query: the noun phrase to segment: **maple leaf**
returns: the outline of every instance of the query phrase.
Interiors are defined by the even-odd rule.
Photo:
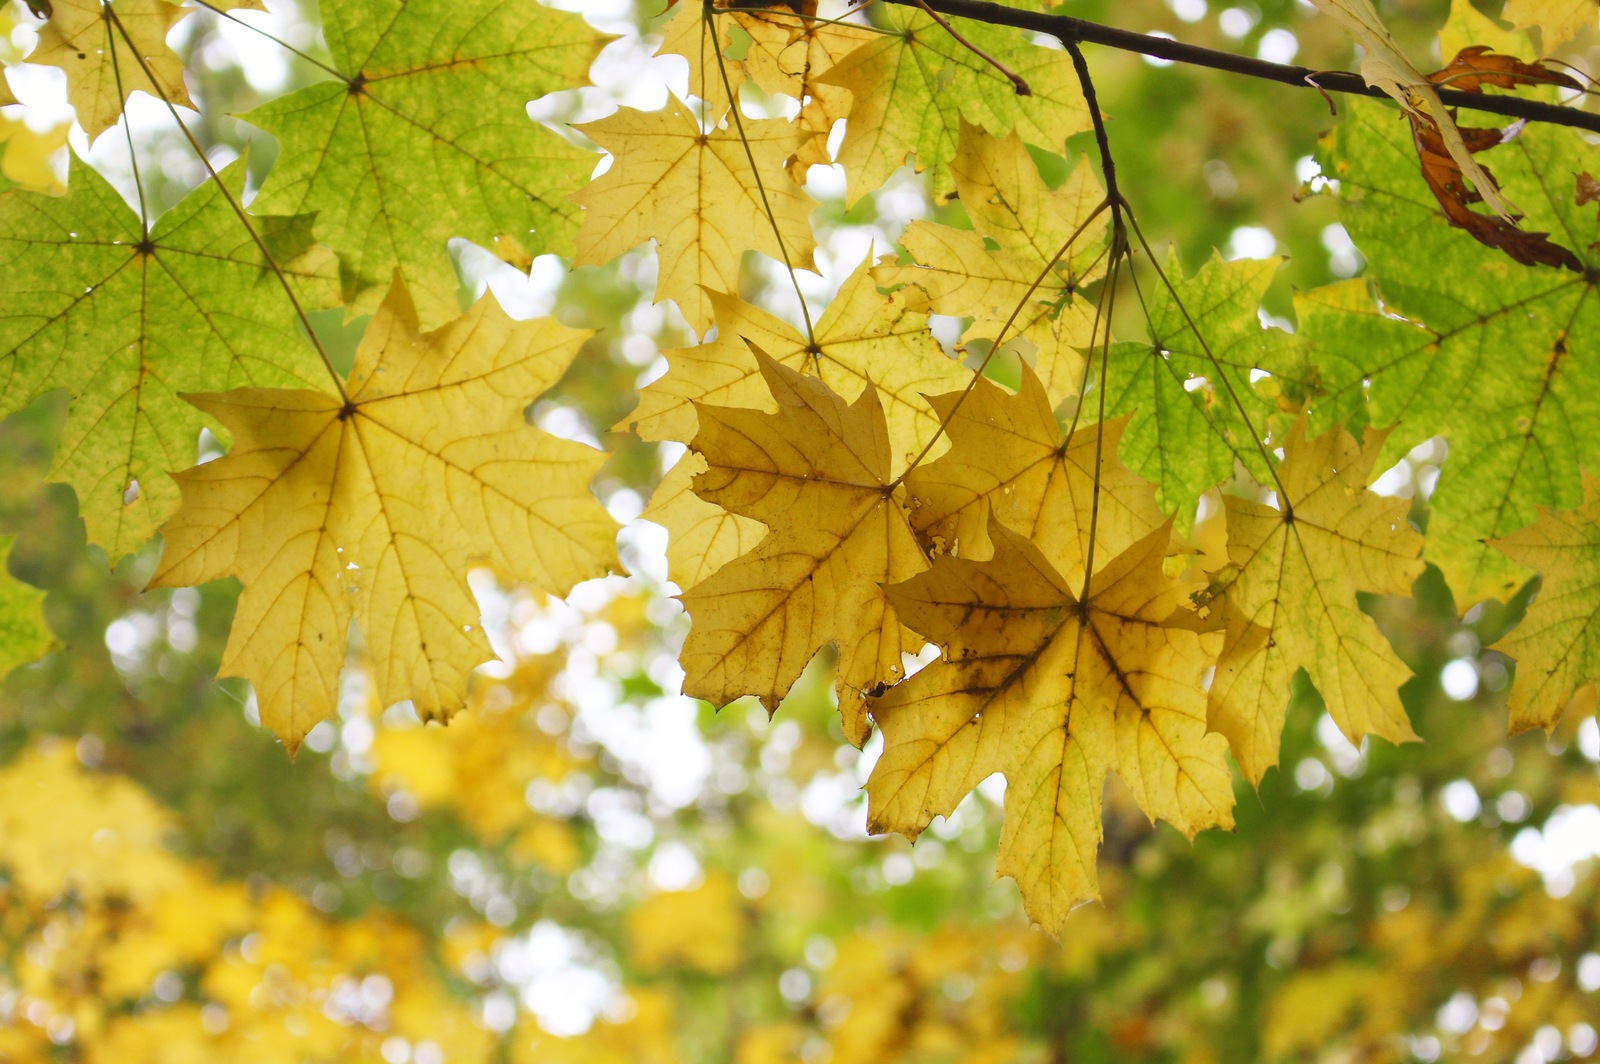
[[[1005,339],[1020,337],[1039,349],[1034,361],[1049,393],[1057,401],[1080,391],[1083,365],[1079,351],[1092,345],[1096,319],[1094,304],[1074,295],[1079,288],[1101,276],[1109,218],[1090,219],[1106,200],[1087,158],[1082,158],[1064,183],[1053,191],[1045,184],[1018,134],[996,139],[963,119],[951,169],[960,200],[975,228],[966,230],[914,220],[899,241],[918,265],[881,267],[874,274],[881,284],[911,284],[925,293],[929,310],[974,318],[965,335],[994,341],[1009,321]],[[1077,232],[1070,251],[1060,255],[1063,244]]]
[[[1508,700],[1512,734],[1538,726],[1553,731],[1565,708],[1583,686],[1600,681],[1600,480],[1585,474],[1583,505],[1571,510],[1540,509],[1538,519],[1523,529],[1492,541],[1492,546],[1518,563],[1543,573],[1543,584],[1521,623],[1494,646],[1516,660],[1518,666]]]
[[[1548,240],[1548,233],[1525,231],[1508,218],[1479,214],[1469,206],[1483,197],[1466,184],[1460,162],[1451,156],[1436,124],[1411,113],[1410,117],[1424,180],[1452,224],[1471,233],[1480,243],[1503,250],[1515,260],[1526,265],[1543,264],[1581,271],[1581,264],[1571,251]],[[1447,83],[1461,91],[1481,93],[1484,85],[1513,88],[1534,84],[1552,84],[1580,90],[1580,83],[1564,74],[1493,52],[1487,45],[1473,45],[1460,51],[1445,68],[1428,76],[1430,81]],[[1501,144],[1506,136],[1500,129],[1460,127],[1462,141],[1471,153],[1485,152]]]
[[[741,253],[750,249],[802,268],[810,263],[815,246],[808,219],[815,204],[784,172],[784,162],[797,149],[804,135],[782,120],[748,120],[705,130],[684,104],[674,98],[663,111],[645,113],[627,108],[579,128],[615,157],[615,164],[575,196],[585,212],[577,240],[576,265],[600,265],[652,238],[658,242],[658,297],[676,300],[690,326],[703,333],[711,323],[713,311],[706,290],[737,291]]]
[[[178,586],[236,575],[245,585],[220,671],[252,681],[263,719],[293,751],[312,726],[334,714],[349,622],[360,625],[383,704],[412,699],[423,718],[445,717],[462,703],[469,671],[491,655],[466,578],[468,564],[487,564],[509,577],[558,595],[613,565],[613,523],[585,488],[603,461],[599,452],[526,426],[523,409],[563,373],[587,335],[548,319],[514,323],[490,296],[438,332],[421,334],[405,286],[398,277],[358,349],[344,399],[327,391],[247,389],[190,398],[236,434],[228,456],[178,475],[184,505],[162,529],[167,545],[152,586]]]
[[[54,648],[55,640],[45,621],[42,610],[45,592],[13,577],[6,568],[15,536],[0,534],[0,679],[19,666],[36,660]]]
[[[529,253],[568,253],[579,218],[567,196],[588,178],[596,159],[528,118],[527,101],[582,81],[601,41],[579,16],[522,0],[357,0],[330,5],[323,13],[323,30],[339,79],[312,85],[260,106],[242,117],[277,137],[281,152],[253,207],[258,211],[316,212],[318,236],[340,253],[347,316],[372,311],[397,267],[413,294],[422,326],[430,329],[459,314],[458,281],[446,242],[460,236],[486,246],[503,236]]]
[[[941,199],[956,190],[945,167],[957,154],[961,119],[1003,137],[1015,131],[1024,141],[1059,153],[1066,138],[1092,125],[1067,53],[1034,45],[1020,31],[957,19],[964,37],[1028,83],[1029,95],[1019,95],[1014,84],[923,12],[893,9],[883,14],[885,32],[849,53],[818,80],[848,90],[854,97],[838,158],[849,177],[848,204],[881,185],[913,155],[916,169],[931,171],[932,192]]]
[[[663,30],[663,39],[657,54],[682,56],[688,64],[688,92],[708,103],[711,114],[723,114],[737,96],[740,87],[747,79],[747,65],[744,60],[732,58],[728,53],[743,48],[747,58],[753,52],[780,50],[788,41],[792,28],[761,17],[759,12],[734,11],[725,6],[713,7],[692,0],[675,4]],[[746,39],[741,41],[736,36],[742,33]]]
[[[724,565],[754,548],[765,534],[765,528],[761,523],[728,511],[699,497],[693,492],[692,480],[708,468],[703,456],[691,452],[683,455],[659,483],[641,517],[662,525],[670,532],[666,550],[669,575],[682,589],[692,588]]]
[[[925,541],[972,561],[986,558],[992,549],[986,534],[990,516],[1031,540],[1070,586],[1081,586],[1092,522],[1101,565],[1165,523],[1156,501],[1153,486],[1130,473],[1116,457],[1123,425],[1120,421],[1084,428],[1064,439],[1042,383],[1030,369],[1023,367],[1019,393],[1011,395],[984,379],[974,380],[971,392],[929,397],[953,445],[945,455],[908,473],[906,483],[914,499],[912,522]],[[1098,493],[1098,515],[1090,521]]]
[[[70,194],[59,199],[15,190],[0,195],[0,265],[10,282],[0,314],[0,417],[9,414],[48,390],[66,388],[73,400],[50,475],[75,487],[91,541],[103,546],[113,561],[138,548],[177,505],[178,494],[167,473],[194,464],[199,429],[216,424],[180,398],[179,393],[235,387],[312,387],[327,375],[299,330],[298,316],[265,257],[269,252],[305,306],[326,306],[336,298],[333,259],[312,240],[309,217],[256,217],[259,245],[228,202],[242,194],[246,168],[242,160],[223,170],[218,184],[201,185],[147,230],[114,189],[91,168],[73,163]]]
[[[1373,620],[1359,609],[1357,591],[1406,596],[1422,570],[1422,537],[1407,525],[1408,500],[1379,497],[1365,487],[1385,434],[1370,432],[1362,446],[1340,428],[1308,441],[1299,422],[1287,438],[1277,476],[1283,495],[1277,508],[1231,495],[1225,496],[1229,555],[1238,570],[1225,575],[1220,611],[1228,622],[1227,638],[1210,692],[1210,726],[1226,735],[1243,771],[1255,783],[1276,762],[1290,684],[1296,668],[1304,668],[1345,736],[1357,745],[1365,733],[1399,742],[1415,740],[1397,690],[1412,674],[1388,645]]]
[[[1116,770],[1148,816],[1167,820],[1190,835],[1208,826],[1232,827],[1233,792],[1223,736],[1207,733],[1201,676],[1213,663],[1220,636],[1168,624],[1192,589],[1161,572],[1170,526],[1161,526],[1095,572],[1082,603],[1037,546],[995,521],[988,527],[994,557],[984,562],[942,556],[927,573],[889,589],[890,598],[906,624],[941,645],[944,657],[872,702],[872,714],[884,735],[884,749],[867,782],[869,829],[916,836],[937,815],[950,815],[965,795],[994,771],[1006,775],[1005,817],[996,872],[1016,877],[1029,915],[1052,934],[1059,933],[1071,907],[1098,894],[1094,855],[1101,838],[1100,799],[1107,770]]]
[[[743,61],[750,80],[769,93],[785,94],[803,102],[795,121],[813,134],[800,148],[789,170],[800,181],[811,164],[829,164],[828,137],[835,122],[848,116],[853,98],[849,91],[822,79],[847,54],[878,36],[871,28],[833,20],[794,17],[796,13],[778,10],[739,15],[742,26],[752,35]],[[767,26],[788,27],[785,36],[759,31],[749,24],[757,19]]]
[[[1600,5],[1594,0],[1508,0],[1500,17],[1517,26],[1540,31],[1542,48],[1547,55],[1584,32],[1600,27]]]
[[[126,100],[135,91],[143,91],[177,105],[193,107],[184,85],[182,60],[164,44],[168,31],[188,10],[164,0],[117,0],[115,7],[97,0],[53,0],[48,21],[39,31],[39,41],[27,62],[57,66],[66,72],[68,97],[91,140],[118,121]]]
[[[1600,469],[1600,441],[1584,427],[1600,417],[1600,304],[1595,297],[1597,219],[1574,199],[1572,177],[1592,164],[1588,146],[1568,132],[1531,125],[1502,147],[1497,171],[1526,207],[1528,228],[1563,233],[1589,270],[1582,275],[1516,264],[1499,252],[1464,239],[1440,217],[1413,163],[1410,133],[1381,108],[1355,101],[1323,149],[1323,171],[1339,180],[1343,222],[1369,261],[1379,299],[1363,281],[1313,291],[1301,300],[1301,335],[1317,342],[1318,393],[1310,402],[1318,426],[1356,415],[1376,425],[1397,424],[1378,463],[1387,466],[1430,435],[1444,436],[1450,451],[1430,504],[1426,557],[1440,566],[1461,604],[1510,595],[1529,574],[1486,543],[1534,521],[1537,507],[1572,508],[1582,501],[1580,465]]]
[[[1106,405],[1108,415],[1133,414],[1121,441],[1121,457],[1134,472],[1156,484],[1162,509],[1174,514],[1181,531],[1190,527],[1199,495],[1230,476],[1236,459],[1262,479],[1268,474],[1258,445],[1278,407],[1253,386],[1254,370],[1302,362],[1306,343],[1281,329],[1263,326],[1257,311],[1281,259],[1224,261],[1215,254],[1194,276],[1184,279],[1175,255],[1165,266],[1175,292],[1161,286],[1146,296],[1146,318],[1152,342],[1115,344],[1110,348]]]
[[[903,629],[882,588],[921,572],[926,563],[902,507],[902,491],[891,480],[888,429],[875,389],[869,385],[851,405],[814,377],[807,377],[757,353],[760,369],[780,410],[776,412],[699,405],[699,429],[692,446],[710,465],[694,482],[700,498],[767,525],[770,530],[754,550],[728,564],[680,596],[692,622],[680,659],[687,674],[683,692],[720,706],[754,693],[770,711],[775,710],[812,657],[829,642],[839,646],[838,687],[846,737],[859,746],[869,734],[860,692],[901,675],[901,653],[920,647]]]
[[[784,366],[816,376],[840,394],[857,395],[870,381],[884,405],[893,460],[902,465],[933,438],[940,422],[921,397],[923,393],[961,386],[972,375],[945,354],[927,328],[927,314],[910,308],[905,293],[885,295],[876,288],[867,258],[841,284],[837,294],[813,325],[814,341],[772,314],[714,289],[704,293],[715,312],[718,336],[711,342],[667,352],[669,372],[640,391],[640,406],[623,421],[647,439],[687,441],[696,429],[694,404],[703,402],[773,410],[771,394],[750,351],[751,344]]]
[[[1495,213],[1509,223],[1519,212],[1501,193],[1494,179],[1477,162],[1449,110],[1445,107],[1433,85],[1406,58],[1368,0],[1310,0],[1324,14],[1340,25],[1362,48],[1361,74],[1368,84],[1380,89],[1396,101],[1416,129],[1428,128],[1449,157],[1474,186],[1477,194]]]

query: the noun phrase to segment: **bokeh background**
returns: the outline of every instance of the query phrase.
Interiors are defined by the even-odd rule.
[[[408,707],[375,705],[354,646],[337,722],[318,726],[294,761],[258,723],[247,685],[214,679],[238,587],[143,591],[159,542],[113,569],[85,541],[71,491],[44,482],[66,401],[50,395],[0,425],[0,534],[14,535],[9,570],[40,590],[57,649],[0,685],[0,1061],[192,1064],[209,1061],[568,1064],[1204,1061],[1557,1061],[1596,1053],[1600,996],[1600,727],[1580,710],[1554,735],[1505,736],[1508,662],[1488,647],[1516,620],[1531,588],[1505,608],[1460,610],[1431,568],[1408,598],[1365,603],[1417,676],[1402,693],[1423,744],[1349,746],[1306,684],[1296,684],[1280,765],[1256,792],[1240,781],[1237,831],[1186,838],[1148,823],[1112,780],[1101,863],[1104,902],[1075,912],[1059,943],[1027,927],[1013,883],[992,878],[1003,781],[995,777],[919,841],[866,837],[862,785],[877,750],[844,743],[821,658],[773,720],[753,704],[714,709],[681,697],[675,651],[685,631],[657,527],[636,519],[656,480],[679,454],[610,430],[663,365],[659,351],[694,341],[671,305],[651,303],[655,265],[648,247],[604,268],[575,270],[551,256],[512,266],[458,240],[464,306],[488,287],[518,317],[549,313],[597,332],[567,378],[528,412],[544,428],[606,446],[614,456],[594,488],[621,522],[628,575],[587,583],[561,602],[472,576],[500,661],[482,668],[467,711],[446,728],[421,725]],[[1336,120],[1319,94],[1092,49],[1115,151],[1140,219],[1192,269],[1208,257],[1288,256],[1262,310],[1264,322],[1293,329],[1291,293],[1363,269],[1311,159],[1318,134]],[[20,104],[0,108],[3,182],[59,195],[73,150],[133,196],[130,139],[155,206],[171,206],[206,175],[160,103],[136,96],[125,122],[91,146],[73,126],[56,73],[24,63],[38,21],[18,2],[0,9],[0,55]],[[216,166],[248,151],[253,188],[273,162],[272,140],[231,116],[318,76],[263,33],[322,55],[314,8],[270,0],[267,12],[192,13],[172,31],[201,112],[185,114]],[[1297,0],[1066,0],[1062,12],[1314,68],[1351,67],[1355,57],[1336,29]],[[563,2],[618,38],[595,63],[592,85],[532,103],[530,121],[586,121],[618,106],[658,107],[685,70],[653,54],[660,0]],[[908,219],[950,215],[909,171],[847,212],[839,173],[819,166],[809,176],[824,251],[800,287],[819,308],[864,254],[888,254]],[[1379,6],[1420,67],[1429,68],[1446,0],[1393,0]],[[1412,498],[1421,525],[1444,448],[1424,444],[1379,485]],[[743,295],[793,317],[796,297],[773,263],[748,260]],[[348,361],[366,322],[316,317],[328,348]],[[1035,157],[1058,180],[1089,142]],[[1592,38],[1566,57],[1593,70]]]

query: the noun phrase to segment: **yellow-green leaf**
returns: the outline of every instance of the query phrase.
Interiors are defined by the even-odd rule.
[[[236,434],[228,456],[180,475],[184,505],[163,529],[167,547],[152,584],[172,587],[236,575],[244,585],[221,672],[248,678],[256,689],[262,719],[293,750],[312,726],[334,714],[349,622],[354,619],[364,634],[379,697],[387,704],[410,698],[424,718],[446,717],[462,704],[469,671],[491,655],[466,578],[468,565],[481,564],[556,595],[614,565],[613,523],[586,489],[603,460],[596,451],[527,426],[522,412],[570,363],[586,335],[549,319],[513,322],[490,297],[436,333],[420,333],[405,287],[398,279],[363,340],[343,398],[327,391],[247,389],[192,398]]]

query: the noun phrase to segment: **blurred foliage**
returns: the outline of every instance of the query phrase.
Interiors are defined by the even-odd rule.
[[[376,704],[354,660],[336,727],[321,725],[294,762],[259,728],[243,685],[213,681],[238,587],[143,592],[158,544],[110,569],[86,543],[71,491],[43,483],[65,404],[50,396],[0,425],[0,536],[13,536],[9,572],[47,593],[43,614],[62,648],[0,685],[0,1062],[477,1062],[560,1064],[1207,1061],[1548,1061],[1594,1054],[1600,1002],[1600,736],[1592,717],[1553,736],[1505,737],[1506,660],[1487,650],[1527,599],[1462,618],[1431,568],[1410,597],[1367,604],[1417,677],[1403,693],[1422,745],[1349,747],[1303,682],[1295,690],[1280,763],[1255,794],[1240,780],[1236,833],[1154,830],[1115,783],[1107,797],[1101,904],[1078,911],[1058,943],[1025,926],[1013,883],[992,881],[1000,792],[987,785],[918,843],[864,837],[860,788],[870,757],[843,743],[825,669],[817,666],[774,719],[737,706],[720,715],[675,696],[683,618],[657,571],[652,530],[636,525],[623,539],[635,576],[585,584],[564,604],[474,578],[502,663],[482,671],[470,709],[445,730]],[[1267,304],[1286,314],[1289,290],[1355,271],[1328,200],[1304,197],[1296,165],[1331,119],[1319,95],[1096,52],[1115,147],[1145,225],[1193,261],[1258,226],[1292,255]],[[603,269],[557,270],[562,320],[599,330],[565,383],[529,416],[592,437],[620,419],[659,348],[684,342],[680,320],[646,301],[654,263],[637,254]],[[1280,59],[1287,32],[1308,66],[1347,66],[1345,41],[1291,0],[1240,3],[1071,0],[1069,13]],[[207,116],[202,142],[240,152],[252,132],[225,116],[259,99],[215,15],[195,14],[177,29]],[[50,188],[63,124],[37,129],[11,106],[0,112],[5,180]],[[596,487],[626,517],[661,473],[656,449],[615,433],[616,455]],[[834,195],[814,219],[825,239],[897,229],[910,180],[846,209]],[[173,156],[175,133],[154,127],[137,142],[166,205],[198,178]],[[1442,1],[1384,4],[1402,42],[1423,53],[1446,12]],[[1419,524],[1442,453],[1423,446],[1404,465]],[[318,319],[331,351],[349,354],[365,322]],[[271,143],[250,148],[254,173],[270,162]],[[297,60],[279,84],[309,77]]]

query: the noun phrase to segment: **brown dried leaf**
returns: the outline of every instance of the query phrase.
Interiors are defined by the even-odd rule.
[[[1504,251],[1512,259],[1525,265],[1549,265],[1581,272],[1581,265],[1574,252],[1548,239],[1548,233],[1521,230],[1512,220],[1473,211],[1471,205],[1482,201],[1482,196],[1468,184],[1461,165],[1448,149],[1441,127],[1426,114],[1408,111],[1423,176],[1450,223],[1468,232],[1482,244]],[[1469,92],[1481,92],[1484,85],[1514,89],[1527,84],[1554,84],[1570,87],[1580,87],[1570,77],[1537,64],[1494,53],[1485,46],[1472,46],[1459,52],[1446,67],[1427,76],[1430,81]],[[1458,127],[1468,151],[1474,155],[1488,150],[1503,142],[1506,136],[1498,129]]]

